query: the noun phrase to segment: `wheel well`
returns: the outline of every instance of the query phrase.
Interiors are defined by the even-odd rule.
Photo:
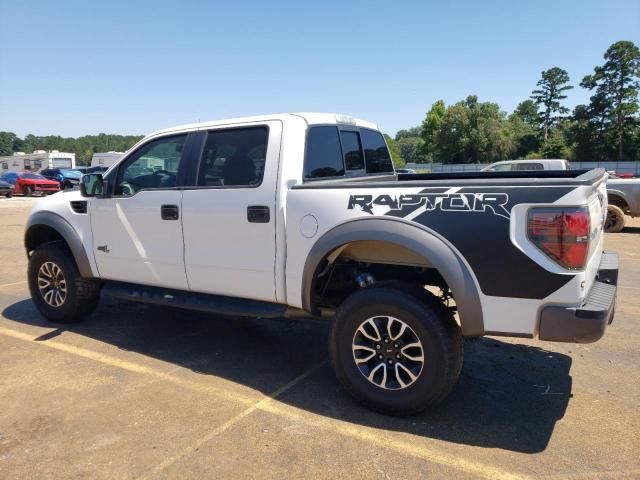
[[[55,229],[49,226],[40,224],[31,226],[27,232],[25,238],[25,247],[27,251],[27,255],[29,255],[40,245],[51,242],[62,242],[66,249],[70,250],[69,246],[63,236]]]
[[[388,241],[377,241],[363,240],[346,243],[334,249],[323,258],[315,272],[312,284],[311,305],[314,311],[323,309],[332,310],[336,308],[350,295],[359,289],[375,284],[400,284],[423,287],[428,286],[440,288],[444,299],[452,298],[448,284],[440,273],[426,257],[404,246]]]
[[[628,210],[628,205],[625,199],[622,197],[616,194],[609,194],[608,197],[608,203],[619,207],[626,213],[627,208]]]

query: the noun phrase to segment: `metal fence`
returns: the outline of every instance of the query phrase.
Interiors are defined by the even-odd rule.
[[[615,171],[619,173],[630,173],[640,177],[640,161],[622,161],[618,162],[614,161],[600,162],[580,162],[574,161],[570,163],[572,169],[584,169],[603,168],[608,171]],[[426,164],[408,163],[406,167],[420,171],[429,170],[434,173],[451,173],[471,171],[478,171],[486,166],[490,165],[489,163],[475,164],[446,164],[438,163]]]

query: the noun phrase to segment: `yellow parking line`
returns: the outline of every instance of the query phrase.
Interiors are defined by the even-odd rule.
[[[36,342],[40,345],[111,366],[139,374],[148,375],[163,381],[169,382],[194,391],[214,396],[222,400],[226,400],[230,402],[239,402],[248,405],[255,403],[255,399],[235,394],[221,392],[219,385],[204,384],[180,378],[164,372],[142,365],[83,348],[70,345],[57,341],[49,340],[44,342]],[[3,327],[0,327],[0,334],[9,337],[33,343],[35,339],[32,335]]]
[[[252,413],[257,410],[262,410],[264,406],[274,401],[274,399],[281,395],[325,365],[326,361],[321,363],[311,368],[288,383],[274,392],[269,396],[259,401],[216,428],[192,444],[176,454],[157,465],[139,478],[144,479],[151,478],[163,470],[174,464],[177,461],[195,451],[202,445],[208,442],[228,429]]]
[[[381,435],[379,429],[357,425],[305,411],[299,408],[274,401],[277,397],[297,384],[320,368],[323,364],[317,365],[279,389],[271,395],[257,402],[244,394],[223,392],[219,387],[182,379],[149,367],[53,340],[37,343],[37,344],[129,371],[149,376],[228,401],[248,405],[248,408],[215,429],[192,445],[153,468],[143,478],[152,476],[226,430],[256,410],[269,413],[310,426],[324,429],[406,455],[491,480],[525,480],[531,477],[505,471],[490,465],[465,459],[430,448],[415,441],[396,438],[392,435]],[[32,335],[0,326],[0,335],[35,343]]]
[[[27,281],[21,281],[17,282],[11,283],[0,285],[0,288],[5,287],[16,285],[27,283]]]

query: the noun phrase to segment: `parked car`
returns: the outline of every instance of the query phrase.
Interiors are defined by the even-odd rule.
[[[55,322],[76,322],[95,309],[101,295],[235,316],[270,318],[331,317],[330,356],[337,378],[350,393],[374,410],[397,415],[412,415],[443,400],[458,379],[463,363],[463,337],[489,335],[524,337],[552,341],[587,343],[600,339],[614,316],[618,267],[617,254],[603,251],[607,175],[603,169],[542,172],[396,175],[384,138],[375,124],[340,115],[309,113],[273,115],[202,123],[163,130],[145,137],[105,174],[84,174],[80,189],[34,203],[25,231],[29,289],[35,306],[44,317]],[[424,286],[438,287],[442,295],[433,295]]]
[[[88,166],[86,167],[76,167],[75,169],[83,174],[92,173],[100,173],[105,172],[109,168],[105,166]]]
[[[640,178],[620,178],[611,175],[607,182],[608,206],[607,217],[605,225],[605,231],[615,233],[622,231],[625,225],[625,215],[636,217],[640,216]]]
[[[58,181],[61,189],[66,189],[76,187],[78,187],[82,174],[79,170],[75,169],[46,168],[39,173],[45,177],[45,178]]]
[[[512,160],[496,162],[480,170],[482,171],[493,172],[531,170],[567,170],[570,168],[570,164],[568,160],[560,159],[529,159],[525,160]]]
[[[13,185],[0,179],[0,196],[4,196],[8,198],[10,198],[13,194]]]
[[[634,178],[634,174],[620,174],[613,171],[608,171],[607,190],[608,199],[607,216],[604,229],[606,233],[617,233],[623,230],[625,223],[625,214],[634,217],[640,216],[640,179]],[[497,162],[486,167],[481,171],[515,171],[538,170],[566,170],[571,166],[567,160],[555,159],[541,159],[539,160],[517,160]]]
[[[12,185],[14,194],[21,194],[28,197],[37,194],[46,195],[58,192],[60,189],[59,183],[56,181],[49,180],[37,173],[29,172],[24,172],[20,173],[14,172],[7,172],[0,177],[0,180],[4,181]]]

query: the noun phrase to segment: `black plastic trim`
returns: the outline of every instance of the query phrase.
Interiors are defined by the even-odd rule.
[[[112,281],[107,281],[102,290],[102,294],[110,297],[152,304],[182,308],[229,316],[272,318],[282,318],[287,310],[286,305],[247,299],[200,293]]]
[[[484,334],[483,312],[478,289],[473,279],[473,274],[459,256],[439,234],[425,227],[392,217],[353,219],[332,229],[319,238],[309,252],[303,271],[302,284],[302,303],[303,309],[315,315],[319,313],[312,303],[312,294],[319,269],[323,267],[323,261],[334,249],[351,242],[361,240],[378,240],[398,244],[415,252],[431,262],[448,284],[454,295],[461,319],[462,331],[465,336],[479,336]]]
[[[618,255],[612,252],[604,252],[601,264],[607,268],[599,270],[597,278],[583,303],[579,306],[573,306],[569,307],[552,305],[543,308],[540,315],[539,334],[540,340],[580,343],[591,343],[601,339],[607,327],[613,320],[615,312],[617,292],[617,286],[613,283],[606,283],[598,280],[605,277],[610,278],[615,277],[617,283],[617,268],[610,268],[618,263]],[[615,276],[611,273],[615,271]]]
[[[91,268],[89,260],[82,241],[73,226],[62,217],[52,212],[41,211],[31,215],[26,226],[25,231],[24,243],[28,256],[34,246],[31,243],[31,237],[34,228],[43,225],[51,228],[58,232],[63,238],[69,247],[74,258],[80,274],[85,278],[93,278],[93,274]]]

